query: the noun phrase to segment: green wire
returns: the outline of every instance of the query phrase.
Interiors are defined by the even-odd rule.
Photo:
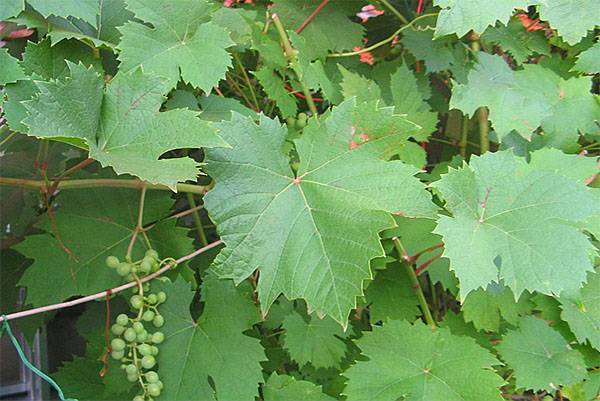
[[[51,378],[48,375],[41,371],[30,362],[25,355],[18,341],[14,335],[7,320],[5,315],[3,315],[3,325],[0,331],[0,336],[6,331],[18,354],[22,362],[33,372],[50,384],[57,392],[60,400],[65,401],[79,401],[75,399],[65,399],[63,392],[59,385]]]

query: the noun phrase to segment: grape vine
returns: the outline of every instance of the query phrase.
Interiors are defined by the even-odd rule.
[[[0,317],[4,333],[14,332],[26,342],[47,340],[47,373],[50,384],[60,399],[159,401],[293,400],[348,401],[594,401],[600,391],[600,0],[134,0],[1,0],[0,19]]]

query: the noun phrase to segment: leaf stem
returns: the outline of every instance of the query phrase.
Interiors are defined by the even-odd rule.
[[[380,0],[378,1],[382,4],[392,12],[399,20],[405,24],[407,24],[410,22],[387,0]]]
[[[126,256],[126,260],[131,263],[131,257],[134,244],[137,238],[137,235],[144,230],[143,225],[143,217],[145,200],[146,190],[145,184],[141,189],[140,198],[138,212],[137,222],[135,227],[132,233],[131,239],[128,246]]]
[[[137,179],[74,179],[72,180],[59,181],[58,189],[80,189],[102,187],[127,188],[134,189],[140,189],[145,186],[148,190],[172,190],[168,187],[160,184],[149,184]],[[18,187],[33,190],[39,190],[47,185],[44,180],[34,180],[5,177],[0,177],[0,186]],[[203,195],[208,192],[211,186],[178,183],[176,186],[177,192],[190,193]]]
[[[252,84],[245,68],[239,56],[236,52],[233,52],[233,57],[237,64],[239,70],[240,70],[245,81],[248,86],[249,91],[255,106],[255,111],[260,113],[260,106],[258,101]]]
[[[341,53],[334,53],[328,54],[328,57],[343,57],[359,55],[363,53],[369,52],[378,48],[384,45],[393,41],[396,36],[405,30],[413,26],[417,21],[430,17],[437,16],[439,13],[430,13],[428,14],[424,14],[414,19],[407,24],[403,26],[397,30],[389,37],[368,47],[356,51]]]
[[[478,121],[479,125],[480,139],[480,154],[483,154],[489,151],[490,144],[489,137],[488,109],[484,106],[479,109],[477,113]]]
[[[399,255],[404,261],[402,264],[404,265],[409,279],[419,302],[426,322],[433,330],[437,327],[434,319],[432,315],[418,278],[414,268],[414,263],[410,263],[406,258],[410,258],[407,253],[399,238],[395,237],[393,240],[395,247]]]
[[[293,70],[299,81],[308,107],[312,114],[318,119],[318,111],[312,95],[309,88],[303,80],[302,75],[297,66],[297,51],[293,49],[288,36],[277,14],[272,14],[272,20],[278,32],[284,49],[284,53],[292,70]]]
[[[193,194],[187,192],[186,196],[191,209],[190,208],[193,217],[197,232],[198,232],[199,238],[202,245],[205,246],[208,244],[207,238],[202,223],[199,212],[198,211],[199,209],[197,205]]]
[[[463,117],[461,133],[461,138],[459,144],[459,149],[460,155],[464,158],[466,157],[466,153],[468,141],[469,117],[465,115]]]
[[[316,16],[327,4],[331,0],[323,0],[317,7],[303,22],[295,31],[298,34],[300,34]]]

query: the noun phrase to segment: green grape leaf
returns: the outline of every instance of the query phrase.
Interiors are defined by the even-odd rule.
[[[525,290],[558,295],[562,290],[577,289],[585,279],[586,273],[593,268],[588,255],[593,249],[592,245],[573,223],[584,221],[598,212],[599,204],[588,189],[576,181],[547,170],[537,170],[508,150],[471,158],[471,163],[459,169],[452,169],[438,181],[432,184],[442,195],[446,201],[446,207],[454,217],[441,216],[434,232],[443,236],[445,247],[444,255],[450,259],[450,266],[460,281],[460,297],[464,300],[469,292],[502,279],[518,298]],[[571,267],[565,271],[564,266]]]
[[[292,312],[283,319],[282,328],[286,331],[283,340],[283,348],[289,352],[292,359],[298,363],[301,367],[309,363],[316,368],[324,368],[333,367],[337,369],[341,368],[340,363],[348,348],[342,339],[352,336],[352,330],[344,331],[341,326],[332,319],[328,317],[321,319],[313,315],[303,316],[296,312]]]
[[[591,346],[600,351],[600,296],[600,274],[591,272],[588,276],[588,282],[579,290],[567,293],[560,297],[559,300],[562,309],[561,318],[566,321],[580,343],[589,342]]]
[[[507,26],[501,25],[488,28],[481,37],[482,40],[500,46],[502,50],[509,53],[518,64],[523,64],[531,55],[550,55],[550,46],[544,34],[543,30],[531,32],[527,31],[521,22],[517,19],[512,19]]]
[[[48,0],[27,0],[28,4],[45,17],[53,16],[60,17],[74,17],[82,20],[90,24],[95,27],[97,24],[97,17],[99,14],[99,0],[62,0],[58,1]]]
[[[159,372],[164,385],[161,397],[170,400],[252,400],[258,394],[258,383],[263,380],[260,362],[266,358],[258,340],[244,335],[244,331],[250,329],[260,318],[252,301],[250,285],[242,285],[236,288],[230,280],[219,280],[210,270],[203,278],[203,283],[200,291],[204,309],[199,319],[195,321],[190,317],[189,307],[195,294],[181,278],[173,283],[164,283],[161,288],[167,293],[167,301],[162,305],[160,310],[165,319],[165,324],[162,329],[166,338],[158,356]]]
[[[514,296],[509,288],[497,283],[490,283],[485,290],[479,289],[470,293],[466,298],[461,308],[465,321],[470,322],[479,330],[494,332],[500,332],[500,322],[503,320],[513,325],[517,325],[520,317],[529,314],[534,306],[526,296],[521,296],[518,301],[515,301]]]
[[[408,401],[483,401],[502,400],[498,387],[503,384],[503,379],[492,370],[492,366],[500,364],[490,352],[481,347],[471,338],[455,336],[446,328],[439,328],[434,331],[429,327],[419,323],[412,325],[404,321],[390,321],[382,327],[373,326],[373,332],[366,332],[356,343],[369,360],[365,361],[359,360],[343,374],[350,380],[344,392],[350,401],[366,400],[391,401],[402,399]]]
[[[365,2],[358,0],[333,0],[328,4],[326,12],[319,14],[319,18],[314,18],[300,34],[313,48],[313,53],[319,57],[327,56],[328,51],[342,51],[361,45],[364,29],[361,24],[352,23],[349,17],[360,11]],[[284,27],[290,31],[298,28],[315,10],[322,0],[275,0],[271,11],[277,13]]]
[[[162,154],[172,149],[205,146],[227,146],[210,125],[198,118],[196,112],[181,109],[164,112],[159,111],[164,95],[168,90],[168,84],[160,78],[144,74],[139,70],[126,74],[119,73],[104,89],[102,79],[92,70],[80,65],[69,64],[71,76],[61,81],[39,82],[40,94],[32,100],[24,103],[30,115],[24,122],[29,128],[29,135],[45,138],[72,138],[80,141],[88,147],[90,156],[105,166],[111,166],[118,174],[129,173],[155,184],[164,184],[175,190],[177,182],[196,179],[198,164],[190,158],[166,159],[157,160]]]
[[[431,30],[419,31],[408,30],[403,35],[401,42],[416,58],[423,61],[428,72],[437,72],[449,69],[451,65],[455,63],[452,45],[453,41],[448,38],[441,38],[434,40],[434,35]]]
[[[295,98],[291,92],[286,90],[285,83],[282,78],[271,69],[267,67],[263,67],[252,73],[258,80],[268,97],[275,102],[281,113],[284,118],[286,117],[295,116],[297,113],[297,106]]]
[[[2,4],[2,8],[0,10],[0,21],[9,19],[9,18],[18,16],[25,7],[25,0],[4,0]]]
[[[436,130],[436,126],[438,122],[438,117],[437,113],[431,111],[422,94],[418,87],[417,79],[404,63],[402,64],[395,73],[391,74],[391,80],[390,85],[392,93],[393,103],[395,107],[395,113],[400,114],[406,114],[406,118],[422,127],[420,138],[424,139]]]
[[[543,148],[531,153],[529,166],[537,170],[547,170],[583,183],[594,177],[598,173],[599,167],[595,157],[587,157],[583,155],[566,154],[557,149]]]
[[[140,192],[129,189],[97,188],[86,190],[66,191],[60,194],[60,208],[54,211],[56,225],[62,244],[50,234],[53,230],[52,225],[48,218],[44,218],[38,227],[49,233],[28,236],[25,241],[17,245],[15,249],[35,261],[25,272],[19,284],[28,288],[27,302],[35,306],[40,306],[61,301],[76,295],[87,295],[114,287],[123,280],[116,272],[105,265],[105,258],[112,254],[124,259],[133,229],[137,222],[137,205]],[[151,242],[161,254],[178,257],[192,252],[191,240],[181,233],[186,231],[175,226],[175,220],[163,222],[147,232]],[[151,191],[147,194],[146,205],[144,211],[144,223],[149,223],[165,217],[172,202],[167,193]],[[133,259],[142,257],[145,250],[143,239],[139,235],[133,249]],[[71,251],[70,256],[63,247]]]
[[[600,23],[600,3],[594,0],[582,0],[575,2],[568,0],[555,0],[549,1],[537,0],[534,2],[539,4],[539,13],[541,19],[549,22],[551,27],[557,30],[558,34],[569,44],[574,45],[581,41],[588,33],[592,29]]]
[[[434,5],[442,8],[439,15],[435,31],[435,36],[437,37],[454,33],[461,37],[472,30],[479,35],[484,32],[488,26],[492,26],[498,21],[504,24],[508,22],[515,9],[526,9],[528,5],[528,0],[498,0],[491,2],[484,0],[434,0]]]
[[[516,378],[516,384],[518,388],[531,389],[535,391],[544,390],[551,392],[557,389],[560,385],[571,384],[583,380],[587,374],[583,357],[578,351],[571,349],[566,340],[556,331],[550,327],[542,320],[531,315],[522,319],[518,329],[507,331],[497,348],[501,356],[513,370]]]
[[[323,393],[321,387],[314,384],[308,381],[298,380],[291,376],[285,375],[280,375],[273,373],[269,378],[263,389],[264,401],[295,401],[299,400],[322,401],[335,401],[335,398],[329,396]]]
[[[63,363],[56,373],[52,375],[53,379],[59,384],[66,397],[71,399],[86,400],[109,400],[115,398],[109,398],[103,397],[105,390],[105,386],[98,374],[99,370],[102,368],[102,364],[90,358],[76,357],[73,360]],[[117,365],[112,368],[119,368]]]
[[[257,119],[258,117],[257,113],[243,105],[241,102],[233,98],[227,98],[211,94],[210,95],[201,97],[197,100],[202,109],[200,115],[200,117],[206,120],[215,122],[217,121],[230,120],[233,112],[234,112]]]
[[[99,1],[98,22],[98,27],[76,19],[51,19],[49,29],[49,36],[55,44],[65,39],[69,39],[74,38],[93,46],[114,49],[115,45],[120,41],[121,34],[117,28],[134,18],[134,14],[126,8],[125,0],[103,0]]]
[[[491,350],[494,347],[492,347],[490,335],[484,332],[477,330],[472,323],[466,323],[461,314],[456,314],[449,310],[444,316],[444,320],[438,324],[442,327],[447,327],[453,335],[460,336],[470,337],[476,340],[477,343],[483,347]]]
[[[215,269],[224,277],[233,278],[238,284],[260,267],[258,294],[264,314],[282,292],[290,299],[302,298],[306,300],[309,310],[328,315],[345,326],[348,314],[356,304],[356,297],[362,295],[362,281],[371,277],[368,261],[384,254],[378,238],[378,232],[395,224],[388,213],[401,212],[408,216],[429,216],[435,209],[421,183],[413,177],[417,170],[398,161],[387,162],[377,158],[399,136],[392,134],[371,141],[351,150],[353,101],[348,101],[335,108],[332,114],[323,122],[311,121],[295,144],[300,160],[299,170],[295,175],[282,149],[288,130],[276,121],[263,117],[258,125],[249,119],[234,115],[231,122],[218,124],[222,136],[234,146],[231,150],[206,150],[207,171],[216,181],[216,187],[205,196],[205,204],[226,246],[215,260]]]
[[[574,67],[571,69],[578,71],[591,74],[595,74],[600,72],[600,42],[598,42],[590,48],[584,51],[577,56],[577,60]]]
[[[180,78],[184,81],[209,93],[216,84],[224,77],[227,70],[231,65],[231,57],[226,50],[235,44],[230,38],[227,30],[213,22],[206,22],[212,7],[206,0],[189,0],[167,3],[145,0],[127,0],[127,8],[135,14],[136,18],[152,26],[136,22],[128,22],[118,30],[123,34],[118,47],[119,51],[120,69],[124,72],[134,70],[141,66],[145,72],[155,74],[167,79],[167,88],[175,87]]]
[[[342,77],[341,87],[342,93],[345,99],[349,99],[353,97],[356,97],[358,103],[379,101],[382,97],[380,88],[375,82],[356,73],[352,72],[340,65],[338,67]]]
[[[401,320],[414,321],[421,313],[418,307],[418,301],[415,295],[403,266],[395,263],[388,265],[386,269],[377,272],[374,280],[368,286],[365,290],[365,296],[366,300],[369,305],[370,316],[370,320],[373,324],[379,321],[385,322],[389,320]]]
[[[5,85],[9,83],[14,83],[19,80],[26,79],[25,75],[22,68],[19,63],[19,60],[13,57],[9,54],[8,49],[0,49],[0,85]]]
[[[523,70],[513,72],[500,56],[479,53],[478,57],[479,61],[468,75],[468,84],[459,84],[455,86],[450,103],[450,108],[457,108],[471,116],[479,106],[487,106],[490,111],[490,119],[500,140],[514,130],[527,139],[531,138],[531,133],[541,125],[546,134],[571,137],[573,141],[577,140],[578,131],[584,133],[597,131],[594,121],[600,116],[600,105],[590,92],[591,82],[589,77],[572,78],[568,80],[564,80],[550,70],[539,65],[525,65]]]

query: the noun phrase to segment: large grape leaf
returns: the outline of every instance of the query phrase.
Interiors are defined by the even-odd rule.
[[[417,170],[398,161],[385,162],[377,157],[392,143],[405,138],[397,133],[371,140],[351,150],[353,101],[348,101],[335,108],[330,117],[320,123],[312,120],[296,143],[300,164],[297,173],[293,172],[282,149],[287,132],[286,127],[263,116],[258,125],[248,118],[234,115],[231,122],[218,124],[224,138],[233,144],[232,150],[206,150],[207,172],[216,180],[216,187],[204,198],[207,209],[227,247],[215,259],[215,269],[224,277],[232,278],[239,283],[260,267],[258,295],[264,313],[282,292],[290,299],[305,298],[310,311],[326,314],[345,325],[349,312],[356,304],[356,297],[362,295],[362,281],[371,278],[369,260],[384,254],[377,233],[383,229],[395,225],[389,213],[402,213],[408,216],[430,215],[434,209],[428,194],[414,176]]]
[[[479,289],[470,293],[466,298],[461,308],[465,322],[472,322],[476,329],[494,332],[500,332],[500,323],[503,320],[513,325],[517,325],[520,317],[530,313],[533,308],[533,304],[529,301],[528,297],[523,296],[516,302],[514,296],[510,290],[503,285],[496,283],[490,283],[485,290]]]
[[[175,189],[177,182],[196,179],[198,164],[190,158],[168,159],[158,159],[162,154],[172,149],[205,146],[227,146],[208,122],[198,119],[196,112],[182,109],[160,112],[160,107],[169,86],[163,79],[145,74],[138,70],[125,74],[120,73],[104,88],[103,80],[91,68],[87,69],[82,65],[69,64],[71,76],[61,81],[37,82],[40,94],[31,101],[23,102],[30,113],[25,123],[29,128],[29,135],[44,138],[65,138],[74,139],[88,148],[90,156],[105,166],[112,166],[117,173],[130,173],[152,183],[163,184]]]
[[[503,384],[503,379],[492,370],[492,366],[500,364],[492,354],[477,344],[473,338],[453,336],[447,328],[439,328],[433,331],[422,323],[410,324],[404,321],[390,321],[382,327],[373,326],[373,332],[366,332],[356,343],[369,361],[360,360],[343,374],[350,380],[344,392],[350,401],[374,400],[381,401],[394,401],[400,399],[408,401],[485,401],[502,400],[498,387]]]
[[[332,319],[328,317],[321,319],[316,316],[303,316],[296,312],[292,312],[284,318],[282,326],[285,331],[283,339],[283,347],[289,352],[292,359],[297,362],[301,367],[309,363],[316,368],[323,368],[334,367],[337,369],[341,369],[340,363],[347,350],[347,347],[343,340],[352,334],[352,330],[344,331],[341,326]]]
[[[571,349],[566,340],[556,331],[550,327],[542,320],[532,316],[528,316],[521,321],[518,329],[510,330],[503,336],[502,343],[497,346],[501,356],[515,372],[517,388],[531,389],[535,391],[544,390],[551,392],[561,385],[576,383],[584,379],[587,374],[584,358],[578,351]]]
[[[335,401],[335,398],[329,396],[323,393],[321,387],[314,384],[308,381],[301,380],[297,380],[292,376],[284,375],[280,375],[273,373],[269,378],[263,389],[264,401],[295,401],[299,400],[316,401]]]
[[[260,317],[252,301],[250,285],[243,285],[236,288],[230,280],[219,280],[210,270],[203,278],[201,289],[201,300],[204,304],[203,313],[196,322],[190,315],[189,308],[194,295],[187,283],[180,279],[172,283],[163,283],[162,288],[167,294],[167,301],[161,307],[161,313],[165,319],[165,324],[162,329],[166,338],[158,357],[159,373],[165,385],[161,396],[168,400],[252,400],[258,394],[258,385],[263,379],[260,362],[266,359],[259,340],[243,335]]]
[[[600,117],[600,105],[590,91],[591,81],[589,77],[581,77],[564,80],[549,69],[538,65],[529,64],[524,66],[524,70],[512,71],[502,57],[479,52],[478,62],[470,73],[466,84],[456,84],[450,102],[450,108],[457,108],[471,116],[479,106],[487,106],[490,111],[490,119],[498,136],[502,138],[514,130],[527,139],[531,138],[531,133],[541,125],[547,135],[566,137],[576,142],[578,132],[587,133],[597,132],[594,121]]]
[[[61,301],[76,295],[86,295],[114,287],[123,280],[114,271],[105,266],[105,258],[112,254],[124,259],[133,229],[137,223],[137,205],[140,192],[129,189],[96,188],[62,192],[58,200],[60,207],[54,211],[56,223],[56,229],[62,241],[62,247],[57,238],[49,234],[53,231],[52,224],[48,218],[44,218],[38,226],[48,233],[28,236],[25,240],[14,248],[35,261],[25,272],[19,284],[28,288],[27,302],[35,306],[40,306]],[[163,221],[147,233],[151,242],[161,255],[178,257],[190,253],[192,249],[192,240],[186,237],[184,230],[175,226],[175,220]],[[168,193],[151,191],[147,193],[144,214],[144,224],[155,221],[166,216],[172,203]],[[133,258],[140,258],[145,250],[143,239],[138,237],[133,249]],[[64,250],[63,246],[69,249],[71,256]]]
[[[445,247],[444,255],[450,259],[450,265],[460,281],[460,294],[463,301],[469,292],[502,279],[518,298],[526,290],[558,295],[562,290],[577,289],[593,266],[588,255],[593,251],[593,247],[584,234],[574,225],[597,213],[600,206],[589,190],[577,181],[548,170],[539,170],[513,155],[511,151],[502,151],[471,158],[471,163],[459,169],[452,169],[438,181],[432,184],[446,200],[446,207],[454,216],[441,216],[435,232],[443,236]]]
[[[592,273],[588,275],[588,282],[580,289],[576,291],[567,293],[560,297],[559,300],[562,309],[561,318],[568,323],[570,328],[580,343],[589,342],[591,346],[600,351],[600,274],[596,273]]]
[[[529,2],[526,0],[496,0],[492,2],[485,0],[434,0],[434,5],[442,8],[439,15],[435,31],[435,36],[441,36],[454,33],[461,37],[472,30],[476,33],[480,34],[484,32],[487,27],[493,25],[498,21],[506,24],[513,13],[515,9],[526,9]]]
[[[28,4],[45,17],[53,16],[60,17],[67,17],[71,16],[82,20],[90,24],[95,27],[97,24],[97,17],[100,8],[98,0],[62,0],[58,1],[54,0],[27,0]]]
[[[212,5],[206,0],[182,0],[175,2],[164,2],[153,0],[127,0],[127,8],[135,13],[136,18],[145,23],[128,22],[118,30],[123,34],[118,46],[121,71],[130,71],[142,66],[145,71],[167,78],[167,88],[173,88],[180,79],[209,93],[216,84],[224,77],[227,70],[231,65],[231,58],[226,49],[234,45],[227,30],[213,22],[208,21]]]
[[[554,0],[550,1],[538,0],[533,1],[539,4],[539,11],[541,19],[549,22],[551,26],[557,30],[559,35],[568,43],[572,45],[576,44],[588,34],[588,32],[600,23],[600,3],[595,0],[581,0],[577,1],[567,0]]]
[[[359,12],[365,2],[361,0],[334,0],[328,3],[325,10],[312,20],[300,34],[312,46],[314,54],[320,57],[325,56],[329,50],[338,51],[346,50],[361,45],[364,29],[361,24],[352,23],[349,17]],[[309,17],[320,4],[322,0],[275,0],[272,11],[278,14],[285,28],[295,30]]]

